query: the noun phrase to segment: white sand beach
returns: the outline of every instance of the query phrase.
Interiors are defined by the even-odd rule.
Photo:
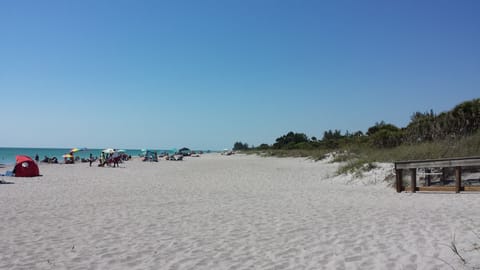
[[[3,178],[15,184],[0,185],[0,269],[405,269],[469,269],[480,266],[480,193],[397,193],[382,180],[389,171],[388,165],[370,173],[361,179],[334,175],[339,164],[295,158],[266,158],[242,155],[222,156],[218,154],[207,154],[197,158],[188,158],[180,162],[162,160],[157,163],[145,163],[137,159],[121,164],[120,168],[89,167],[87,162],[70,165],[41,164],[39,169],[43,177],[29,178]],[[451,249],[453,238],[459,253],[466,261],[465,265]]]

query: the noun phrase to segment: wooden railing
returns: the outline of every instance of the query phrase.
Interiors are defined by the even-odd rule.
[[[397,192],[408,191],[414,192],[419,191],[453,191],[457,193],[461,191],[480,191],[480,186],[462,186],[462,168],[467,167],[476,167],[480,168],[480,157],[465,157],[463,158],[437,159],[433,160],[425,160],[403,161],[395,162],[396,180],[396,188]],[[426,180],[427,185],[423,187],[417,187],[417,169],[421,168],[429,170],[434,168],[438,168],[442,169],[442,174],[441,181],[444,185],[445,183],[446,168],[455,168],[455,186],[430,186],[430,177],[427,172],[428,177]],[[406,189],[403,185],[403,174],[405,170],[409,170],[411,181],[410,188]]]

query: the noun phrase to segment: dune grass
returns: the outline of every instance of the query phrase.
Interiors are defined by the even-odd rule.
[[[310,158],[314,160],[319,160],[324,159],[331,150],[323,149],[269,149],[267,150],[253,150],[243,151],[244,153],[249,154],[257,154],[263,156],[286,157],[303,157]]]
[[[446,158],[457,157],[480,156],[480,131],[475,134],[467,137],[445,139],[431,142],[427,142],[412,144],[405,144],[392,148],[379,148],[366,144],[355,144],[343,146],[335,150],[319,148],[307,149],[282,149],[254,150],[247,151],[247,153],[252,153],[259,154],[263,156],[290,157],[307,157],[316,160],[321,160],[329,153],[336,152],[333,162],[343,162],[338,171],[339,174],[350,172],[366,168],[374,168],[374,162],[392,162],[406,160],[416,160]]]
[[[432,142],[427,142],[409,145],[403,145],[393,148],[380,149],[368,147],[350,149],[351,152],[357,153],[361,156],[372,162],[392,162],[402,160],[413,160],[432,159],[458,157],[476,156],[480,155],[480,132],[471,136],[458,139],[449,139]]]

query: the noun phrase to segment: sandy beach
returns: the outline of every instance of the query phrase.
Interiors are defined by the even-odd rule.
[[[15,184],[0,185],[0,269],[469,269],[480,266],[480,194],[476,193],[399,193],[382,181],[390,171],[388,165],[357,179],[347,176],[335,176],[338,164],[297,158],[266,158],[242,155],[224,156],[217,154],[207,154],[197,158],[191,157],[179,162],[161,160],[157,163],[141,162],[138,158],[122,164],[120,168],[89,167],[87,162],[70,165],[40,164],[40,171],[43,176],[34,178],[3,178]],[[466,261],[465,265],[451,249],[453,239],[458,251]]]

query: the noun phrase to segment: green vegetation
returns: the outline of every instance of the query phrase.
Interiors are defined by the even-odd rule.
[[[451,111],[436,114],[432,111],[424,113],[416,112],[411,116],[411,120],[407,127],[401,128],[383,121],[377,123],[368,129],[365,135],[362,131],[351,133],[347,131],[344,135],[340,130],[331,130],[325,131],[321,140],[314,137],[309,138],[306,134],[290,132],[276,139],[273,145],[263,144],[255,148],[248,148],[248,145],[238,142],[234,146],[247,146],[236,150],[243,150],[247,152],[280,157],[290,156],[297,157],[310,157],[316,160],[322,159],[327,153],[332,152],[340,153],[335,156],[335,161],[345,162],[344,166],[340,169],[340,173],[366,168],[372,168],[374,162],[391,162],[399,160],[431,159],[480,155],[480,99],[474,99],[455,106]]]
[[[248,144],[240,142],[236,142],[234,145],[233,150],[235,151],[248,150],[249,148]]]

